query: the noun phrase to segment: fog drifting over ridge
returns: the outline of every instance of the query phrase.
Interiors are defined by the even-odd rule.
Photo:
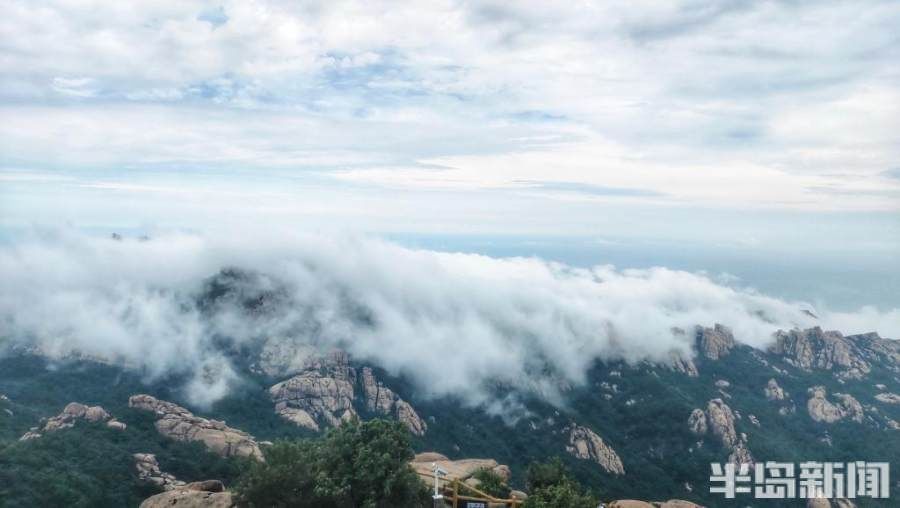
[[[54,357],[74,352],[124,362],[153,376],[187,374],[187,395],[197,405],[222,398],[240,377],[222,347],[223,335],[237,345],[258,346],[263,341],[283,341],[324,350],[342,348],[356,358],[409,378],[423,396],[459,395],[472,404],[494,404],[494,383],[519,387],[552,398],[559,380],[578,384],[595,360],[665,361],[673,350],[689,356],[693,335],[673,332],[721,323],[732,328],[738,341],[765,348],[776,329],[819,325],[849,334],[876,330],[888,337],[900,337],[900,308],[884,313],[868,307],[852,313],[835,313],[800,302],[789,302],[718,282],[706,276],[661,268],[633,270],[604,266],[579,268],[534,258],[495,258],[479,255],[411,249],[368,236],[258,235],[243,230],[228,238],[177,233],[160,234],[147,241],[132,239],[117,241],[66,230],[36,234],[0,247],[0,298],[1,342],[37,347]],[[228,266],[260,275],[252,283],[278,296],[265,312],[247,314],[233,304],[205,310],[196,302],[209,278]],[[819,321],[803,313],[803,308],[816,311]]]

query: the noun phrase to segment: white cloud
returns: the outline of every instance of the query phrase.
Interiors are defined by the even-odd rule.
[[[171,169],[201,164],[261,171],[298,167],[342,170],[341,178],[396,187],[450,186],[468,191],[508,188],[514,180],[563,181],[588,185],[644,189],[658,195],[646,202],[840,210],[897,210],[894,194],[873,198],[872,190],[883,185],[897,191],[897,183],[879,177],[899,156],[896,74],[891,71],[899,50],[894,34],[900,11],[892,2],[754,3],[617,2],[552,5],[541,2],[320,2],[300,2],[250,1],[115,4],[106,2],[12,2],[0,23],[0,35],[8,44],[0,64],[4,159],[36,169],[167,167]],[[423,171],[419,164],[448,164],[450,172]],[[822,190],[836,187],[861,191],[836,197]],[[571,194],[543,193],[547,199],[574,199]]]
[[[720,322],[733,328],[738,340],[757,347],[767,346],[775,329],[818,324],[800,311],[810,305],[785,301],[712,281],[705,276],[667,269],[621,270],[606,265],[582,269],[532,258],[500,258],[409,249],[370,238],[263,234],[250,228],[219,237],[159,234],[149,241],[114,241],[60,230],[0,247],[0,317],[6,325],[8,339],[33,344],[57,355],[72,351],[123,361],[154,374],[195,373],[190,388],[197,402],[217,398],[237,378],[215,335],[230,337],[239,343],[279,340],[323,348],[341,347],[361,359],[409,377],[423,394],[470,394],[472,404],[490,401],[493,383],[498,382],[552,396],[557,381],[579,383],[594,360],[665,361],[671,350],[689,354],[692,336],[672,332]],[[238,309],[228,305],[209,316],[193,304],[206,279],[223,267],[237,267],[263,274],[259,287],[284,288],[286,301],[274,299],[268,314],[234,316]],[[882,314],[870,307],[857,313],[836,313],[814,308],[824,326],[841,325],[846,334],[876,329],[886,334],[900,335],[897,310]]]

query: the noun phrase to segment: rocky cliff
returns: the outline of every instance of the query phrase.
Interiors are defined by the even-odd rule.
[[[362,409],[371,414],[392,417],[400,421],[415,435],[424,435],[428,426],[412,406],[377,379],[372,369],[368,367],[356,368],[351,366],[347,354],[338,351],[307,361],[303,370],[291,378],[276,384],[268,390],[275,405],[275,412],[294,424],[317,431],[326,426],[337,426],[342,421],[358,417]]]

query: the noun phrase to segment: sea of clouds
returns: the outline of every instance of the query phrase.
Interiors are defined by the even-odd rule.
[[[579,384],[596,359],[665,362],[673,352],[690,356],[693,334],[677,332],[718,323],[731,327],[738,341],[761,348],[770,343],[775,330],[819,325],[849,334],[877,330],[884,336],[900,337],[900,310],[882,312],[872,308],[840,313],[774,298],[697,274],[661,268],[633,270],[604,266],[580,268],[534,258],[494,258],[480,255],[412,249],[371,237],[240,232],[229,236],[176,233],[155,234],[152,239],[110,239],[67,230],[37,232],[0,246],[0,346],[33,347],[54,358],[76,353],[126,364],[154,378],[173,374],[187,376],[186,393],[191,401],[202,406],[223,397],[241,378],[222,344],[248,345],[287,340],[297,351],[344,349],[354,357],[408,378],[422,396],[459,395],[472,404],[498,404],[496,386],[510,386],[552,399],[559,384]],[[235,305],[203,311],[197,300],[209,278],[228,266],[254,273],[253,284],[280,296],[265,312],[249,313]],[[812,309],[818,320],[803,312]]]

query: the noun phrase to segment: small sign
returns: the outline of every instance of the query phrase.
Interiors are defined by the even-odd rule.
[[[488,504],[486,501],[482,501],[464,500],[459,504],[460,508],[488,508]]]

